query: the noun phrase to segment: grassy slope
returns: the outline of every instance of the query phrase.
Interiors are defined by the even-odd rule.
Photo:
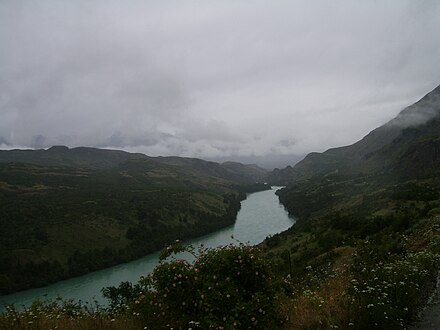
[[[92,148],[92,155],[78,157],[78,150],[63,158],[62,154],[70,151],[57,149],[44,152],[38,150],[40,160],[64,164],[81,164],[81,166],[54,166],[19,163],[0,163],[0,292],[5,293],[46,284],[62,278],[81,274],[140,256],[163,247],[164,243],[177,239],[184,239],[207,233],[233,223],[243,195],[238,189],[251,181],[234,182],[224,179],[219,175],[204,174],[194,167],[161,163],[145,157],[137,158],[137,155],[116,152],[117,160],[113,160],[115,152],[99,151],[97,156],[93,153],[97,150]],[[91,151],[83,147],[80,154]],[[31,158],[26,151],[27,161]],[[108,157],[102,159],[102,152]]]

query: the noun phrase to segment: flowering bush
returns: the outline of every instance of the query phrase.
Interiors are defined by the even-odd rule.
[[[231,245],[214,249],[199,249],[198,253],[194,253],[192,247],[184,248],[179,244],[167,248],[163,255],[163,259],[172,253],[186,250],[194,254],[196,258],[193,263],[174,259],[169,261],[163,260],[150,275],[140,281],[138,285],[132,288],[138,292],[137,298],[128,303],[128,311],[139,317],[144,327],[152,329],[168,328],[239,329],[258,328],[263,329],[276,327],[279,320],[275,290],[272,282],[270,270],[267,260],[262,257],[258,248],[243,245],[237,246]]]
[[[385,261],[377,260],[375,264],[365,258],[361,258],[354,268],[353,273],[352,285],[349,291],[352,304],[352,316],[356,324],[361,324],[392,328],[402,327],[410,321],[421,301],[428,286],[432,286],[440,263],[439,255],[428,251],[418,251],[404,254],[395,258],[395,260]]]

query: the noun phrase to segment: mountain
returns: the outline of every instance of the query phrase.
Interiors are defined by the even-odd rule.
[[[244,182],[251,183],[264,181],[268,171],[253,164],[249,165],[233,162],[225,162],[220,164],[215,162],[202,160],[195,158],[171,157],[158,157],[154,159],[163,164],[182,166],[193,170],[201,174],[239,182]]]
[[[222,164],[195,158],[177,157],[152,157],[139,153],[133,153],[117,150],[111,150],[86,147],[69,148],[65,146],[54,146],[46,150],[42,149],[38,150],[0,150],[0,163],[24,163],[45,166],[55,166],[78,167],[97,170],[102,170],[115,168],[126,162],[137,161],[139,165],[148,168],[154,167],[159,168],[163,167],[189,170],[195,174],[219,178],[247,184],[263,181],[268,171],[255,165],[244,165],[240,163],[226,162]]]
[[[44,285],[61,279],[86,273],[139,257],[162,248],[165,244],[178,239],[187,239],[214,231],[234,223],[241,201],[246,197],[245,193],[269,188],[258,183],[266,172],[256,166],[233,163],[220,164],[199,159],[174,157],[152,157],[120,151],[81,147],[70,149],[61,145],[45,150],[22,150],[0,151],[0,294]]]
[[[336,172],[346,175],[352,175],[382,172],[386,172],[390,175],[409,176],[427,175],[433,171],[437,171],[435,164],[438,164],[439,157],[438,153],[440,133],[440,85],[417,102],[401,111],[394,119],[374,130],[358,142],[348,146],[330,149],[322,153],[311,153],[293,167],[288,167],[281,170],[274,170],[269,176],[269,181],[275,183],[283,183],[307,179],[317,175],[324,175]]]
[[[257,164],[258,166],[270,171],[276,168],[283,168],[286,166],[295,164],[304,158],[305,155],[292,154],[282,155],[274,153],[271,153],[263,155],[253,155],[241,156],[235,155],[219,157],[213,157],[209,158],[209,160],[220,163],[231,161],[240,163],[245,164]]]
[[[330,149],[323,153],[311,153],[295,166],[271,172],[268,179],[270,183],[287,184],[287,187],[279,192],[280,200],[290,212],[308,224],[325,219],[356,228],[375,219],[387,219],[396,218],[401,220],[410,217],[417,219],[425,215],[435,213],[440,204],[440,85],[413,105],[400,112],[397,117],[371,132],[361,140],[349,146]]]
[[[349,146],[331,149],[323,153],[311,153],[295,166],[271,172],[268,179],[273,183],[286,184],[285,188],[277,191],[280,201],[296,219],[295,225],[286,231],[267,239],[264,244],[271,261],[278,266],[278,271],[289,279],[299,319],[305,314],[311,317],[300,326],[294,322],[292,328],[331,328],[335,321],[335,315],[341,320],[337,327],[368,329],[375,327],[386,329],[397,329],[412,323],[429,293],[435,290],[439,270],[440,239],[440,87],[437,87],[417,102],[400,112],[397,117],[371,132],[361,140]],[[315,301],[320,301],[318,309]]]
[[[18,149],[12,150],[0,150],[0,162],[5,163],[9,162],[14,163],[25,163],[46,166],[60,166],[85,167],[95,169],[107,169],[113,167],[122,162],[132,159],[149,159],[148,156],[138,153],[130,153],[122,151],[83,147],[73,148],[70,149],[65,146],[54,146],[46,150],[42,149],[38,150],[22,150]]]

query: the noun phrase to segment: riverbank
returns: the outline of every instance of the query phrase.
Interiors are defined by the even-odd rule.
[[[45,285],[138,258],[149,253],[160,249],[168,242],[178,239],[190,239],[223,228],[234,222],[240,203],[249,187],[262,180],[266,171],[257,167],[234,163],[219,164],[198,159],[174,157],[152,157],[120,151],[81,147],[71,148],[60,146],[44,150],[16,150],[0,151],[0,216],[2,220],[0,228],[0,295]]]
[[[302,223],[278,234],[274,234],[259,245],[260,261],[270,263],[269,286],[275,290],[277,298],[271,301],[277,317],[271,318],[270,329],[346,328],[369,329],[373,323],[382,328],[394,328],[407,327],[413,320],[414,312],[423,303],[422,299],[439,270],[440,217],[418,219],[400,233],[392,228],[371,234],[367,238],[351,240],[336,246],[328,243],[336,233],[332,231],[332,236],[324,236],[331,229],[323,225],[307,226]],[[47,308],[40,304],[23,312],[10,311],[0,318],[0,322],[15,322],[14,318],[22,324],[32,320],[33,315],[37,315],[35,323],[56,325],[62,329],[72,329],[77,326],[85,329],[113,327],[139,328],[144,320],[151,320],[146,302],[154,301],[155,296],[145,299],[145,289],[125,284],[109,294],[122,308],[90,310],[74,302],[67,301],[61,310],[54,306]],[[160,306],[173,303],[173,321],[177,324],[188,321],[185,317],[186,304],[191,303],[190,295],[180,291],[180,286],[191,289],[192,294],[207,296],[209,287],[203,284],[197,291],[191,280],[193,271],[198,279],[203,275],[184,262],[178,262],[170,267],[161,267],[153,281],[161,281],[160,290],[170,288]],[[234,268],[243,263],[252,270],[252,257],[248,262],[237,256],[228,261],[234,263],[230,268],[225,260],[216,264],[234,270],[231,275],[217,276],[226,273],[217,271],[212,267],[208,267],[209,279],[222,288],[216,301],[228,302],[228,306],[235,306],[228,296],[228,278],[242,275],[242,271]],[[269,191],[250,195],[248,200],[244,201],[234,229],[238,227],[241,211],[245,211],[249,205],[256,214],[268,208],[258,197],[271,193],[272,205],[286,214],[273,192]],[[235,320],[227,308],[214,309],[228,320]],[[209,310],[190,315],[193,322],[199,322],[198,317],[210,316]],[[159,322],[169,320],[167,306],[157,310],[165,313],[165,318],[156,313]],[[262,298],[253,291],[247,291],[248,302]],[[265,221],[257,221],[271,227],[270,216],[264,214]],[[243,227],[245,232],[258,227],[252,223]],[[262,271],[254,270],[250,276],[254,280]],[[232,240],[230,231],[224,229],[222,234]],[[69,319],[65,311],[77,313]],[[60,315],[61,321],[54,320],[52,315]],[[241,283],[239,288],[250,289],[246,284]],[[247,239],[238,234],[237,238],[242,242]],[[247,213],[247,218],[253,219],[255,214]],[[203,241],[208,245],[217,241],[213,238],[212,242]],[[223,256],[222,249],[215,249]],[[253,205],[247,204],[252,199]],[[255,320],[259,320],[257,312]],[[329,241],[321,239],[327,237]]]
[[[409,327],[418,320],[418,312],[426,303],[426,298],[433,289],[440,266],[440,219],[437,208],[436,189],[419,188],[412,183],[396,184],[385,186],[383,182],[370,180],[367,184],[358,178],[338,180],[327,177],[323,180],[307,181],[293,184],[278,194],[291,212],[301,216],[297,223],[290,229],[265,241],[268,257],[276,262],[279,275],[288,278],[291,299],[288,305],[290,324],[287,328],[299,329],[339,327],[345,328],[352,326],[359,329],[368,329],[376,326],[380,328],[396,328]],[[422,328],[436,322],[435,310],[428,307],[423,322]]]
[[[279,187],[274,187],[270,190],[249,194],[246,200],[242,201],[235,223],[216,232],[187,241],[195,246],[202,244],[207,247],[215,247],[230,244],[237,244],[237,240],[244,243],[257,244],[263,241],[269,235],[273,235],[289,228],[295,222],[288,215],[285,209],[279,202],[275,192]],[[67,299],[72,298],[86,302],[98,301],[104,303],[100,290],[106,286],[116,286],[123,281],[137,282],[140,276],[144,276],[153,270],[158,261],[158,253],[154,253],[140,259],[86,275],[54,284],[48,287],[40,288],[0,297],[0,305],[13,303],[20,307],[23,303],[28,306],[35,298],[46,299],[54,299],[59,295]]]
[[[232,192],[221,195],[205,192],[196,192],[190,193],[182,191],[171,192],[161,191],[149,195],[153,200],[148,202],[144,201],[142,208],[136,207],[137,204],[141,205],[142,200],[132,203],[134,209],[129,210],[127,205],[123,206],[122,210],[115,211],[110,209],[105,211],[115,216],[124,210],[129,213],[120,216],[120,220],[88,216],[94,218],[87,221],[81,218],[72,226],[68,224],[55,225],[46,231],[58,232],[60,236],[51,240],[47,244],[35,249],[17,249],[5,254],[0,258],[10,260],[5,263],[0,275],[0,291],[2,295],[33,288],[42,287],[46,285],[70,278],[81,276],[88,273],[140,258],[148,254],[161,249],[164,245],[177,239],[186,240],[201,236],[228,226],[234,223],[242,201],[246,198],[246,194],[242,192]],[[21,257],[13,261],[8,259],[22,250]],[[102,228],[100,234],[95,227],[91,233],[84,230],[91,226]],[[129,217],[133,212],[137,213],[136,218],[141,220],[134,220]],[[24,258],[23,254],[28,254],[27,261],[19,262]],[[74,247],[84,241],[84,245],[80,247]],[[146,208],[149,204],[153,204],[152,209]],[[90,212],[95,212],[93,206]],[[121,203],[127,199],[126,195]]]

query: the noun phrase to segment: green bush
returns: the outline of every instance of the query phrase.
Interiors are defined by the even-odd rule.
[[[258,329],[276,328],[280,319],[278,315],[276,293],[272,281],[270,267],[257,248],[243,245],[237,246],[231,245],[214,249],[199,249],[198,253],[194,253],[191,247],[185,248],[178,244],[168,248],[163,255],[163,259],[173,252],[180,252],[184,250],[193,253],[196,259],[193,263],[174,259],[169,261],[163,260],[150,275],[143,279],[130,290],[127,286],[104,290],[104,294],[112,301],[114,307],[119,306],[126,306],[128,313],[138,316],[142,326],[152,329],[179,328]],[[127,298],[125,304],[121,300],[120,293]],[[133,292],[137,292],[137,297],[132,300]]]

